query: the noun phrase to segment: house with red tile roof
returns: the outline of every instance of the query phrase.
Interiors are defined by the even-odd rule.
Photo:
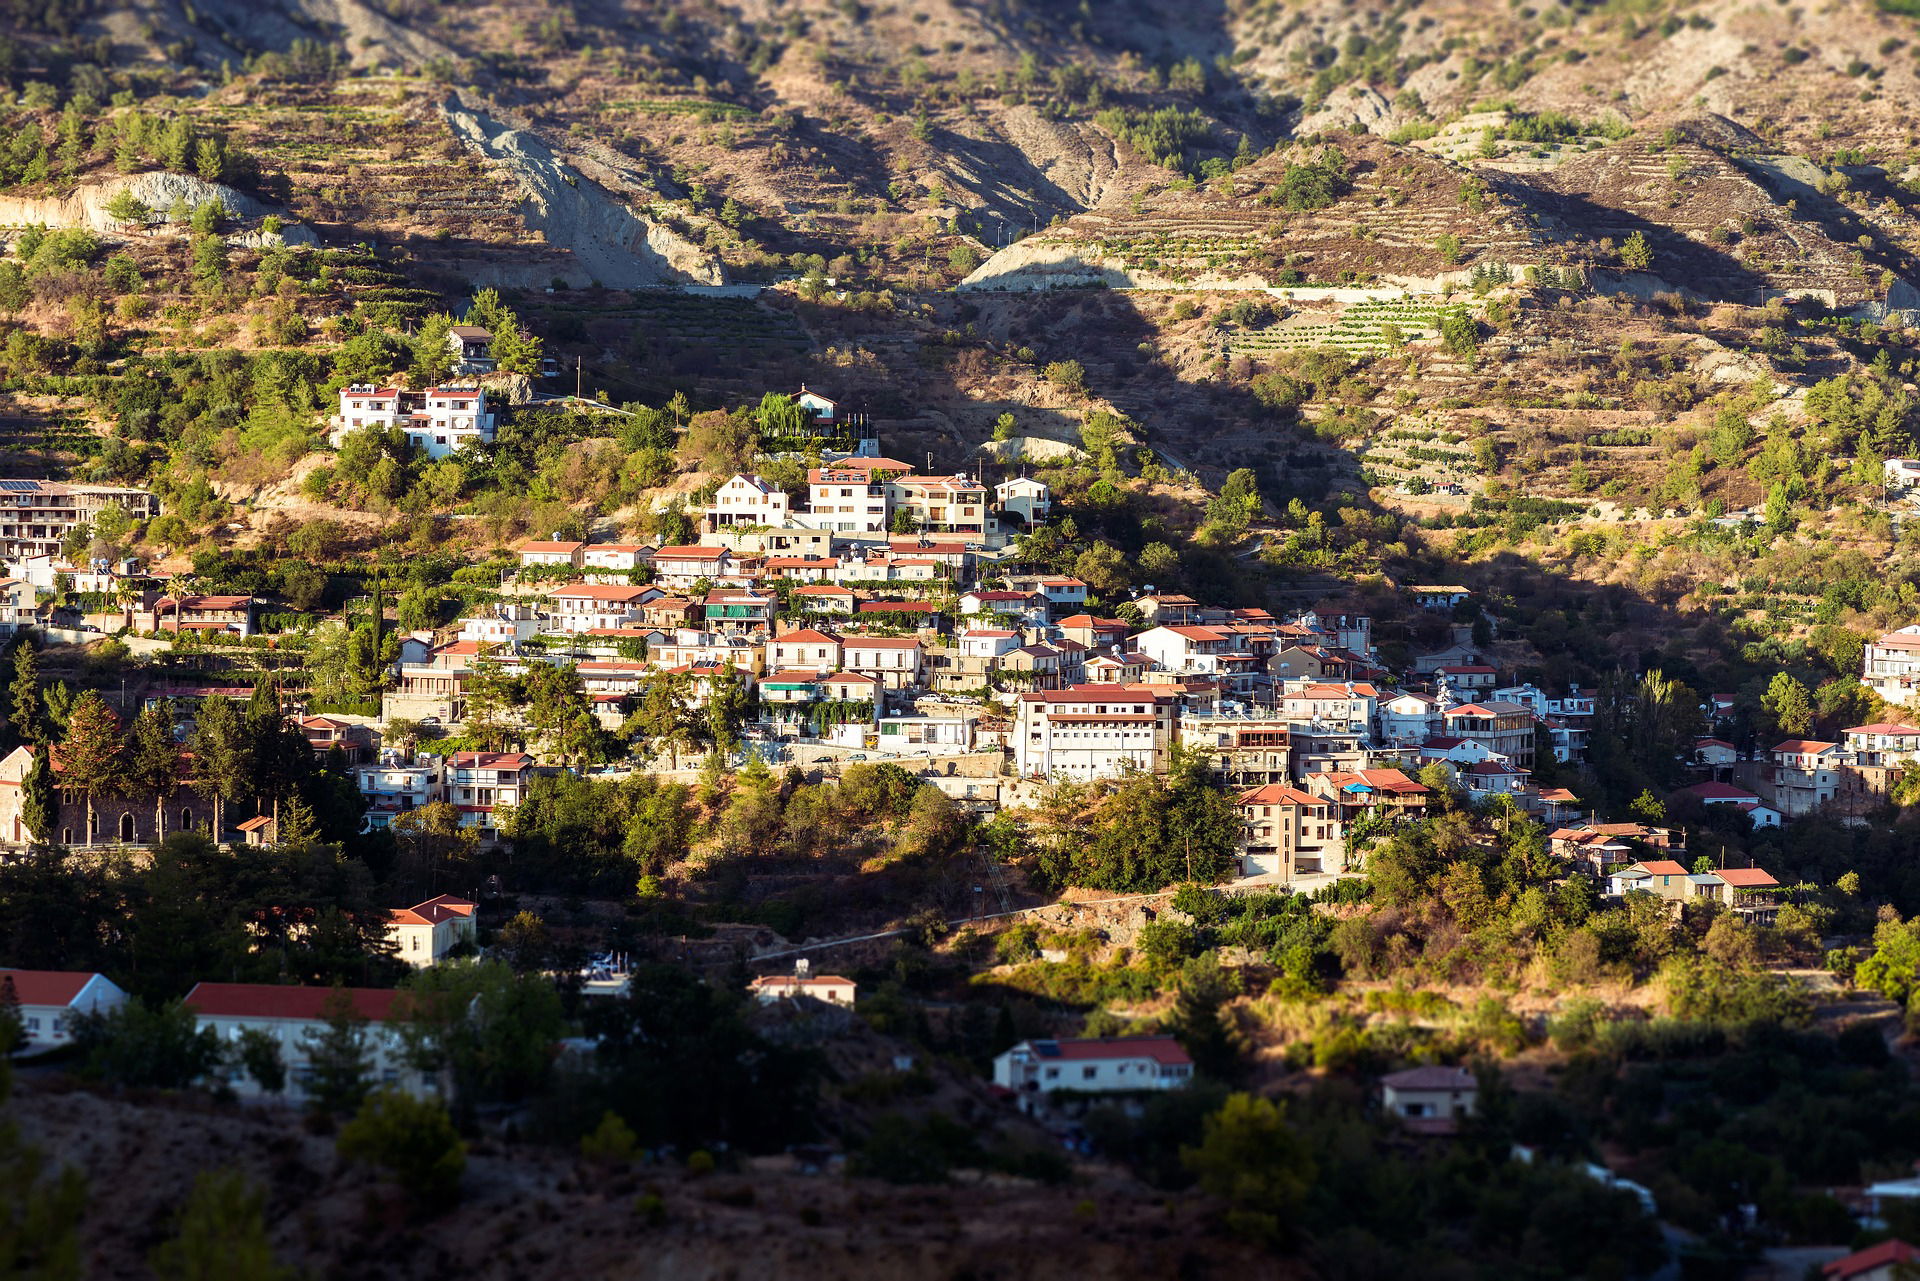
[[[531,781],[534,762],[532,756],[518,752],[498,753],[492,752],[464,751],[453,754],[446,761],[445,796],[459,811],[461,826],[479,828],[483,837],[492,837],[496,831],[495,808],[516,806],[525,800],[527,788]]]
[[[1341,871],[1345,866],[1345,835],[1338,807],[1326,798],[1280,783],[1271,783],[1239,791],[1235,803],[1241,819],[1241,858],[1245,874],[1277,876],[1286,885],[1297,875]]]
[[[1177,1040],[1169,1035],[1085,1039],[1035,1039],[1020,1042],[994,1059],[994,1084],[1024,1097],[1064,1092],[1109,1094],[1159,1091],[1182,1088],[1193,1081],[1193,1061]]]
[[[200,1029],[212,1031],[223,1046],[251,1031],[265,1034],[278,1046],[286,1077],[282,1098],[293,1104],[306,1099],[313,1077],[310,1049],[314,1039],[326,1031],[332,1019],[345,1015],[365,1022],[371,1081],[420,1094],[431,1092],[431,1081],[409,1066],[395,1023],[404,1012],[403,994],[395,990],[264,984],[199,982],[182,1002],[193,1013]],[[231,1060],[216,1069],[237,1095],[256,1096],[265,1093],[262,1084]]]
[[[409,908],[392,910],[388,919],[387,938],[394,945],[399,959],[416,968],[432,966],[461,944],[472,944],[476,937],[476,903],[449,895],[441,895]]]
[[[102,974],[85,971],[55,971],[0,968],[0,1007],[15,1006],[24,1037],[18,1049],[31,1053],[68,1043],[73,1038],[75,1018],[82,1015],[107,1013],[126,1002],[127,994]]]
[[[585,544],[579,541],[565,540],[526,540],[515,548],[522,568],[582,568]]]
[[[1773,807],[1788,818],[1812,813],[1833,800],[1838,795],[1844,758],[1839,743],[1814,740],[1791,739],[1776,744],[1769,750],[1767,780],[1771,787]]]

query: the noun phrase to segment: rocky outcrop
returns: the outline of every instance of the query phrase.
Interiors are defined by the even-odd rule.
[[[279,211],[224,185],[205,181],[195,176],[168,172],[153,172],[81,184],[68,196],[0,196],[0,226],[80,227],[116,235],[128,227],[108,214],[106,209],[122,191],[129,191],[152,211],[148,222],[157,222],[178,202],[190,209],[216,199],[241,221],[252,221]],[[276,237],[286,243],[315,243],[313,232],[304,226],[286,224]],[[250,232],[253,243],[272,243],[274,235]]]
[[[612,288],[641,288],[688,284],[725,285],[724,267],[696,245],[665,226],[642,216],[557,154],[544,140],[528,130],[514,128],[453,96],[441,105],[442,111],[454,133],[466,146],[494,163],[518,186],[521,216],[530,229],[540,232],[551,246],[572,255],[573,271],[563,273],[569,284],[584,286],[595,282]]]

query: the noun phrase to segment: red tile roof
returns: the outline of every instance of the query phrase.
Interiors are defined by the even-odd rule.
[[[185,998],[185,1005],[206,1017],[271,1018],[320,1021],[328,1017],[328,1004],[336,991],[345,994],[355,1014],[370,1021],[388,1020],[399,992],[388,989],[345,988],[259,984],[199,982]]]
[[[1043,1057],[1075,1061],[1145,1057],[1168,1066],[1191,1065],[1192,1059],[1172,1036],[1138,1036],[1132,1037],[1062,1040],[1051,1042],[1057,1049],[1057,1055],[1043,1055]],[[1035,1042],[1036,1049],[1047,1042]]]
[[[1688,870],[1676,861],[1670,860],[1653,860],[1639,863],[1637,867],[1651,875],[1686,875]]]
[[[96,978],[96,972],[0,969],[0,987],[10,980],[20,1005],[49,1006],[60,1007],[70,1005],[92,979]]]
[[[532,764],[533,757],[524,753],[508,753],[464,751],[454,754],[449,760],[450,765],[460,768],[517,769]]]
[[[1823,1276],[1833,1281],[1848,1281],[1852,1278],[1898,1265],[1920,1263],[1920,1249],[1898,1239],[1884,1241],[1825,1265],[1822,1270]]]
[[[476,907],[474,903],[447,895],[443,895],[406,909],[396,909],[390,913],[390,921],[395,924],[409,924],[432,925],[447,919],[472,917]]]
[[[1322,807],[1329,803],[1325,798],[1315,796],[1283,784],[1274,783],[1252,788],[1240,793],[1237,800],[1239,805],[1307,805]]]
[[[1707,781],[1683,789],[1684,794],[1695,796],[1703,800],[1758,800],[1757,795],[1747,790],[1727,783]]]
[[[1738,888],[1759,888],[1779,885],[1777,880],[1763,869],[1750,867],[1720,869],[1716,873],[1726,884]]]

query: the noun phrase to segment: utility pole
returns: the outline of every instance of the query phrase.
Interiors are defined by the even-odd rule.
[[[576,355],[576,399],[583,399],[582,389],[583,385],[583,356]]]

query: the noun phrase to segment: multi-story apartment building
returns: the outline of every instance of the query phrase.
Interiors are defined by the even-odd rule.
[[[1132,769],[1163,773],[1169,766],[1176,730],[1179,695],[1138,686],[1084,685],[1067,690],[1044,690],[1021,694],[1015,709],[1014,744],[1016,768],[1022,776],[1083,779],[1116,776]]]
[[[9,559],[59,554],[63,540],[81,523],[91,524],[105,507],[117,505],[134,519],[147,520],[159,513],[158,501],[145,490],[127,487],[71,484],[34,479],[0,479],[0,551]]]
[[[1183,714],[1178,724],[1181,745],[1202,752],[1211,765],[1230,786],[1255,787],[1273,783],[1285,783],[1291,780],[1292,733],[1286,720],[1269,716],[1204,716]]]
[[[1840,745],[1832,742],[1805,740],[1788,740],[1775,745],[1769,752],[1769,772],[1773,793],[1773,807],[1788,818],[1809,814],[1834,799],[1839,790],[1842,756]]]
[[[964,475],[941,477],[908,475],[895,480],[886,485],[886,498],[891,511],[904,511],[912,516],[915,528],[929,532],[959,535],[969,541],[982,542],[998,535],[998,521],[992,514],[986,486]]]
[[[462,826],[477,826],[484,836],[493,836],[496,830],[495,814],[497,807],[511,807],[523,801],[532,776],[533,758],[525,753],[500,753],[467,751],[455,754],[446,761],[445,786],[447,798],[460,812]]]
[[[644,600],[659,594],[657,589],[646,586],[576,583],[555,591],[552,595],[555,609],[554,621],[558,630],[571,634],[583,634],[591,631],[623,628],[639,622],[641,618],[641,605]]]
[[[1272,783],[1242,791],[1236,801],[1241,818],[1243,865],[1247,875],[1273,875],[1290,882],[1295,875],[1343,871],[1345,862],[1343,827],[1331,801],[1281,783]]]
[[[395,817],[443,800],[443,763],[436,757],[423,757],[413,764],[402,763],[396,756],[379,763],[357,766],[354,775],[357,787],[368,806],[362,828],[369,831],[388,827]]]
[[[748,589],[714,589],[704,598],[703,607],[705,627],[709,632],[729,634],[765,633],[770,627],[778,602],[772,595]]]
[[[1535,717],[1532,710],[1522,704],[1491,700],[1484,703],[1470,703],[1447,708],[1442,711],[1443,734],[1477,743],[1524,769],[1531,770],[1535,762]]]
[[[1842,731],[1843,752],[1841,774],[1841,794],[1850,797],[1868,799],[1884,797],[1906,763],[1920,761],[1920,728],[1908,724],[1882,722],[1848,728]]]
[[[838,533],[884,535],[888,530],[890,514],[887,484],[882,475],[867,469],[835,465],[810,470],[807,475],[809,491],[808,510],[810,523],[821,529]]]
[[[496,415],[488,409],[485,390],[476,385],[448,385],[415,390],[355,384],[341,390],[339,412],[333,420],[329,440],[336,450],[350,433],[368,428],[402,429],[409,443],[422,449],[430,458],[440,459],[467,445],[491,443],[495,436]]]
[[[1331,729],[1350,729],[1365,735],[1371,735],[1374,712],[1380,692],[1370,684],[1353,682],[1333,683],[1307,681],[1289,683],[1277,699],[1280,715],[1291,723],[1315,724]]]
[[[1920,625],[1910,625],[1878,637],[1864,647],[1862,683],[1885,701],[1896,706],[1913,706],[1916,685],[1920,683]]]

